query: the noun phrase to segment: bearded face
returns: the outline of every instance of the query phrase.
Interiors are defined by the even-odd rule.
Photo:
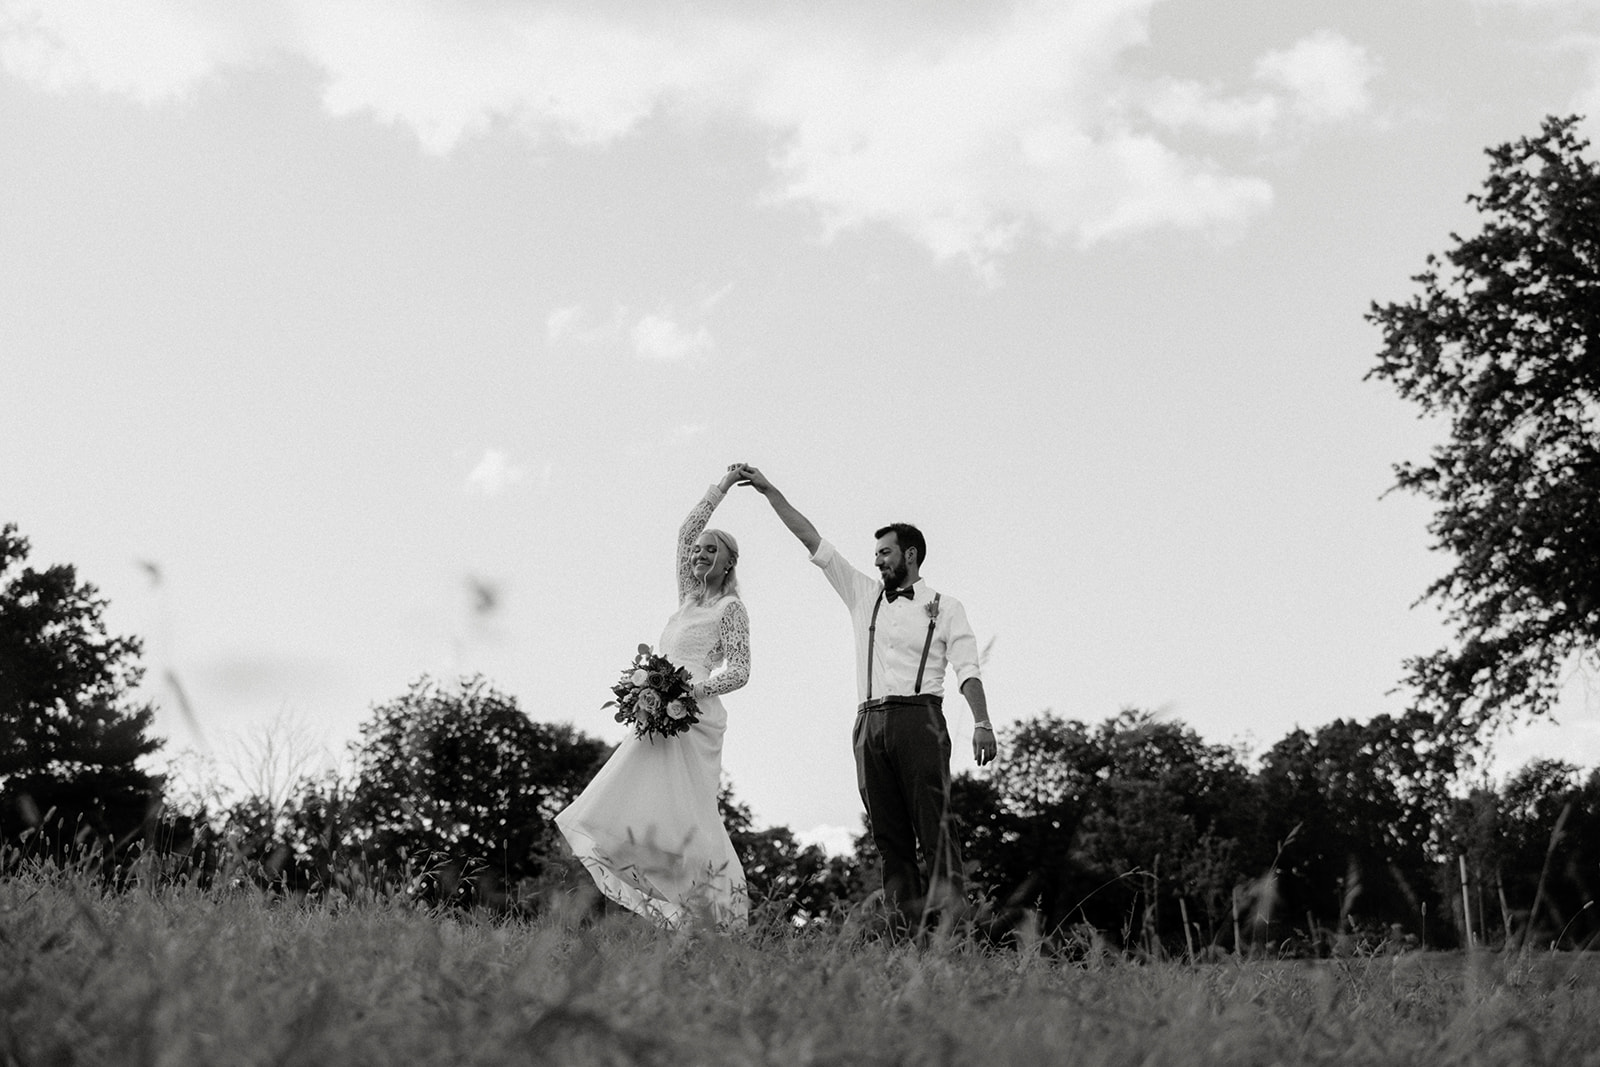
[[[898,589],[904,585],[909,575],[904,550],[900,548],[897,537],[892,531],[878,540],[875,552],[875,562],[886,589]]]

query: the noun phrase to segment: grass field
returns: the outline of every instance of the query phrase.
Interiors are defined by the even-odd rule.
[[[871,937],[853,922],[831,931],[797,931],[769,922],[729,936],[710,931],[662,933],[626,916],[586,921],[579,906],[549,908],[540,918],[511,920],[427,910],[386,898],[309,907],[247,890],[206,892],[184,887],[105,894],[74,875],[27,875],[0,881],[0,1062],[6,1065],[149,1064],[1069,1064],[1080,1065],[1503,1064],[1600,1065],[1600,961],[1577,955],[1406,954],[1316,961],[1226,960],[1209,963],[1054,960],[1028,949],[984,947],[953,937],[916,945]]]

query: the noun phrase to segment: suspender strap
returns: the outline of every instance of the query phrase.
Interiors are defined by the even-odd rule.
[[[926,663],[928,658],[938,613],[938,605],[941,594],[936,593],[932,605],[929,615],[929,622],[915,683],[914,693],[920,694]]]
[[[936,593],[932,602],[933,606],[929,616],[929,622],[914,687],[914,694],[920,694],[926,665],[930,650],[938,614],[938,606],[941,594]],[[867,651],[867,687],[866,698],[869,703],[872,699],[872,683],[873,655],[875,640],[876,619],[884,601],[884,596],[881,591],[874,605],[869,627],[869,637]]]
[[[866,697],[869,702],[872,698],[872,673],[876,620],[884,599],[884,594],[880,591],[878,598],[875,602],[869,626],[869,638],[867,650],[867,690]]]

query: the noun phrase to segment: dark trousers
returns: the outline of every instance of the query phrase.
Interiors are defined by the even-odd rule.
[[[962,867],[959,845],[948,815],[951,743],[941,708],[927,704],[907,704],[868,708],[857,713],[853,740],[858,786],[868,817],[871,834],[882,860],[885,903],[913,919],[924,910],[931,890],[936,904],[946,899],[959,900],[962,893]]]

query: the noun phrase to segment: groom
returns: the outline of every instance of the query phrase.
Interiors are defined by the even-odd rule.
[[[942,709],[946,667],[952,667],[974,718],[973,754],[980,767],[995,759],[997,748],[979,672],[977,643],[960,601],[931,589],[919,573],[927,551],[923,535],[911,524],[892,524],[876,531],[875,561],[881,582],[851,567],[755,466],[738,465],[740,478],[765,496],[784,525],[798,538],[848,607],[855,633],[859,703],[853,734],[858,787],[867,812],[871,834],[882,858],[885,903],[913,922],[934,909],[947,908],[959,914],[965,905],[960,847],[948,817],[951,743]]]

